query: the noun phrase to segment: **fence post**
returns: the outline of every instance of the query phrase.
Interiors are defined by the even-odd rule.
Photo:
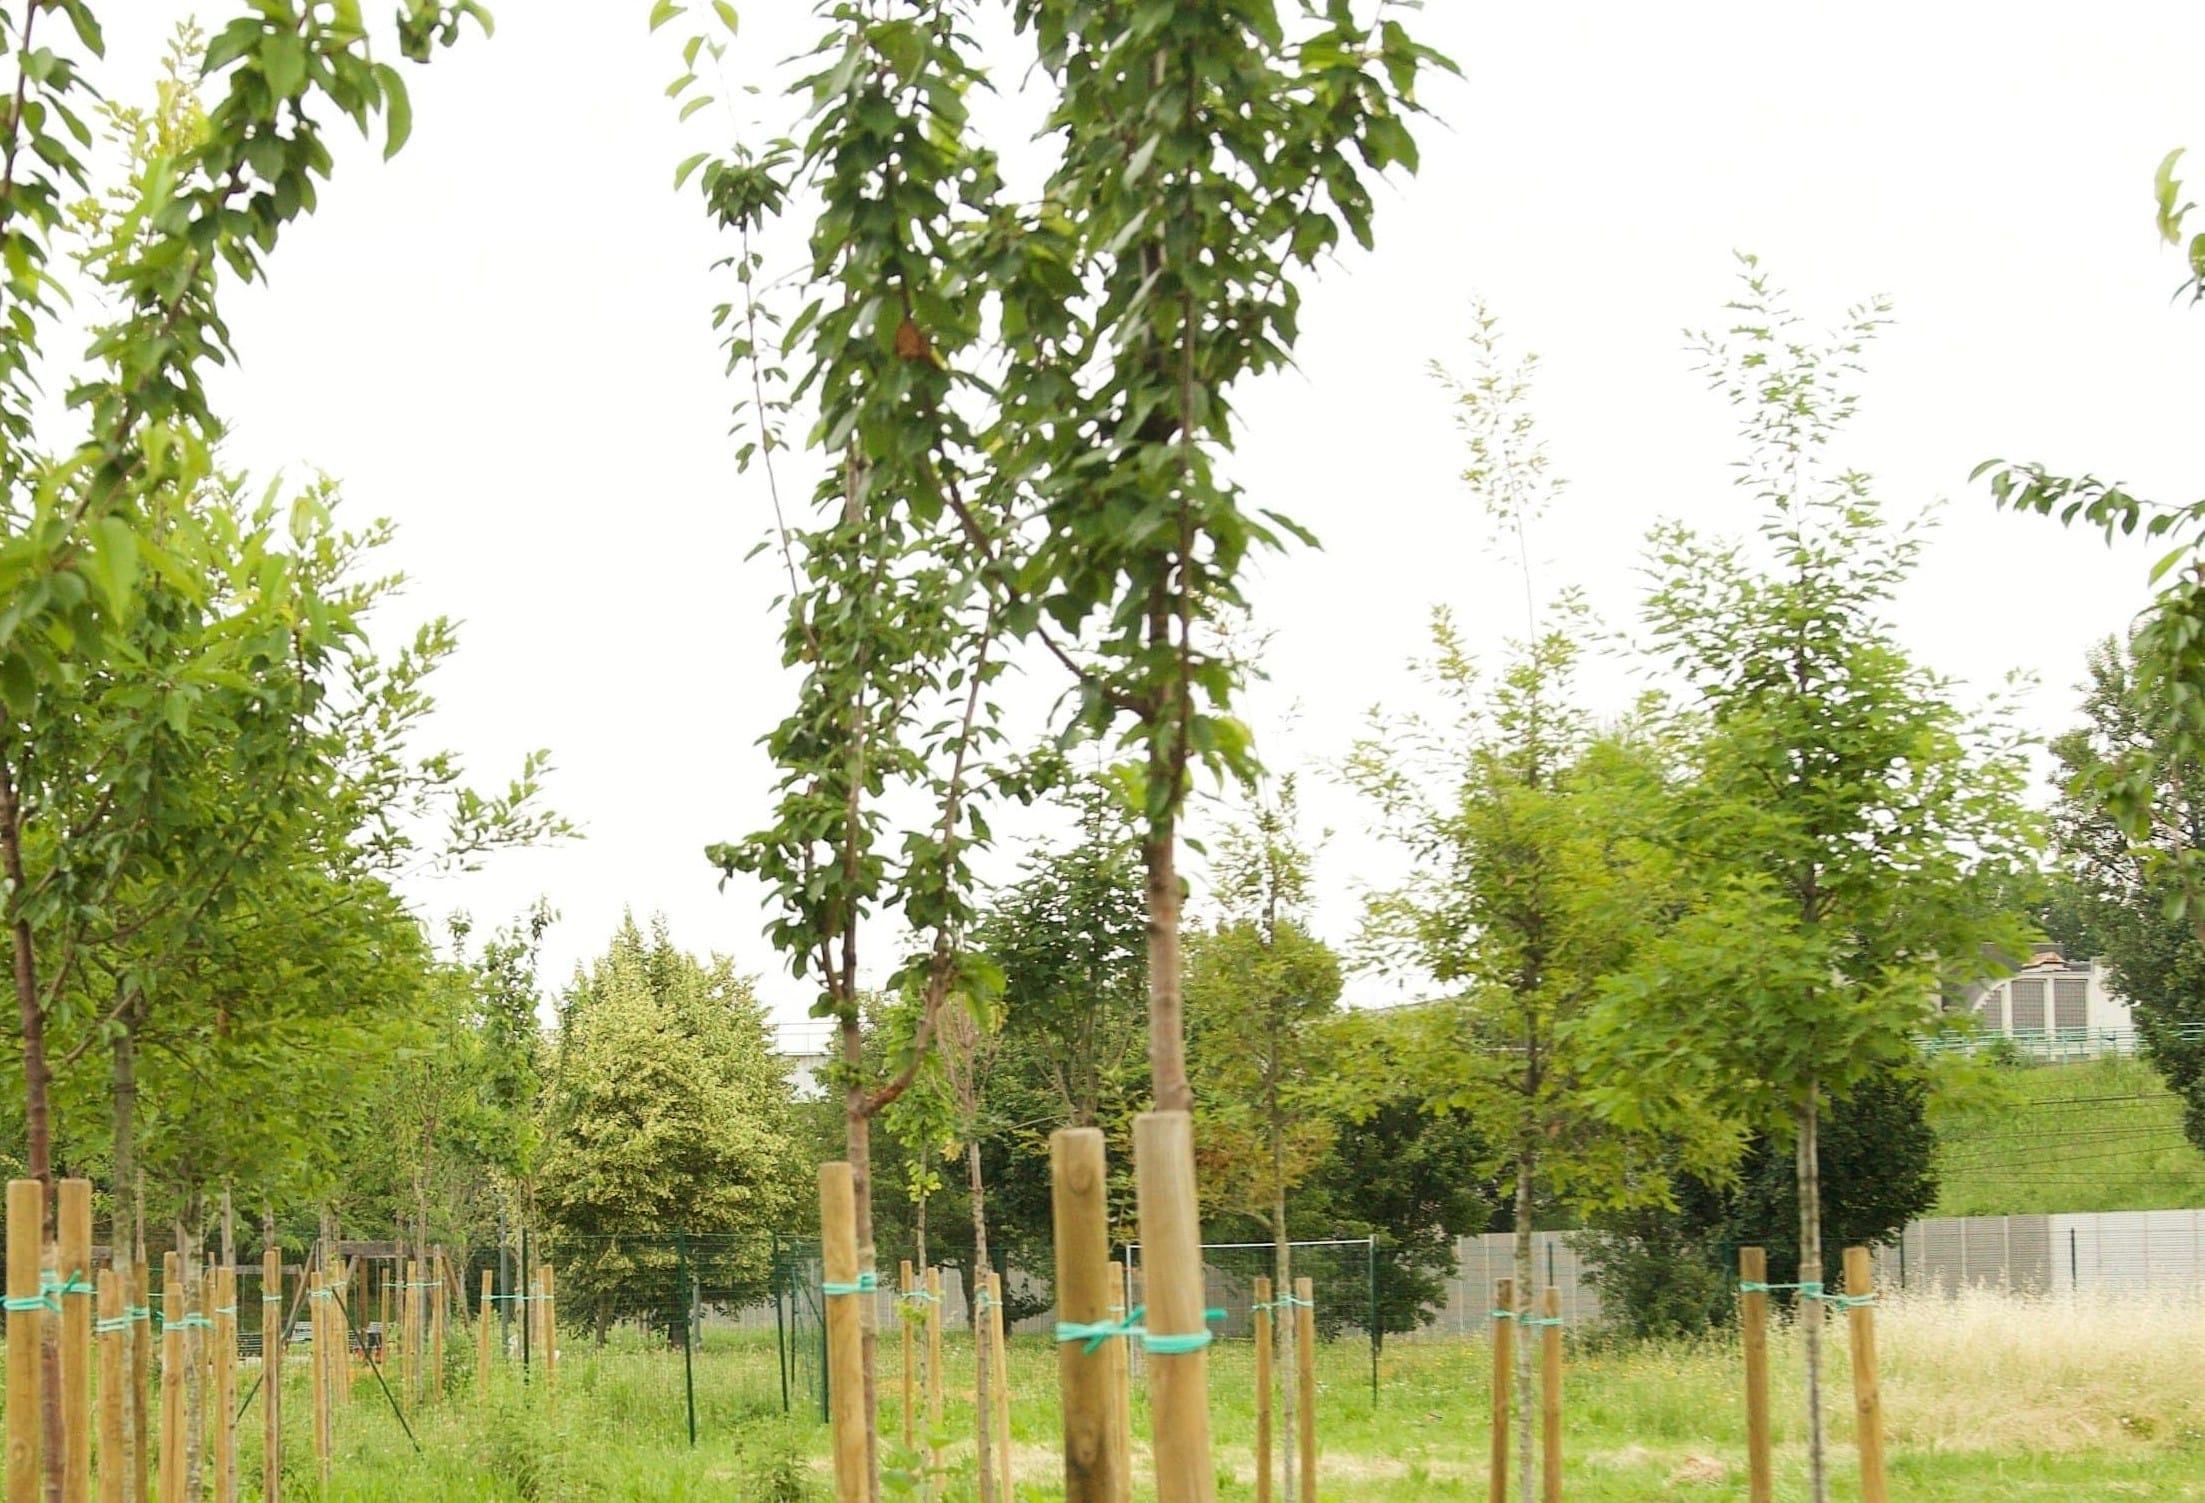
[[[1562,1503],[1562,1460],[1563,1332],[1560,1324],[1562,1304],[1559,1288],[1550,1282],[1544,1289],[1541,1308],[1542,1324],[1541,1376],[1542,1380],[1543,1503]]]
[[[6,1359],[6,1440],[5,1503],[37,1503],[41,1484],[39,1439],[41,1310],[39,1306],[44,1212],[43,1183],[37,1180],[10,1180],[7,1190]]]
[[[1515,1306],[1513,1278],[1496,1280],[1491,1317],[1492,1339],[1492,1369],[1489,1503],[1507,1503],[1508,1434],[1511,1404],[1513,1314]]]
[[[1266,1276],[1256,1276],[1253,1281],[1253,1319],[1255,1406],[1255,1503],[1271,1503],[1272,1494],[1273,1402],[1273,1305],[1272,1280]]]
[[[281,1393],[287,1320],[283,1305],[282,1280],[282,1255],[280,1247],[272,1245],[263,1250],[261,1396],[263,1408],[263,1503],[279,1503],[282,1467]]]
[[[1299,1480],[1301,1503],[1317,1503],[1317,1438],[1315,1412],[1315,1332],[1313,1279],[1298,1276],[1295,1281],[1296,1355],[1299,1372],[1299,1412],[1301,1476]]]
[[[1380,1357],[1383,1335],[1383,1320],[1379,1300],[1379,1265],[1376,1253],[1376,1237],[1366,1238],[1369,1306],[1370,1315],[1371,1393],[1374,1412],[1379,1401],[1380,1381]]]
[[[1873,1297],[1873,1269],[1869,1250],[1864,1247],[1847,1247],[1844,1252],[1844,1268],[1849,1308],[1852,1363],[1856,1413],[1856,1440],[1859,1453],[1862,1503],[1887,1503],[1882,1426],[1877,1375],[1873,1307],[1867,1302]]]
[[[1051,1135],[1053,1221],[1059,1322],[1108,1329],[1113,1301],[1109,1284],[1106,1155],[1103,1133],[1090,1127],[1058,1130]],[[1062,1410],[1066,1503],[1120,1503],[1127,1481],[1118,1475],[1112,1360],[1106,1349],[1123,1336],[1057,1341]]]
[[[1749,1503],[1770,1503],[1773,1493],[1770,1434],[1767,1334],[1766,1252],[1762,1247],[1742,1247],[1739,1251],[1741,1293],[1741,1338],[1744,1360],[1749,1486]]]
[[[58,1272],[64,1289],[60,1296],[60,1372],[62,1413],[64,1425],[64,1503],[90,1503],[92,1430],[91,1387],[93,1292],[91,1264],[91,1183],[84,1179],[63,1179],[58,1186]]]
[[[1134,1126],[1137,1201],[1148,1330],[1160,1337],[1196,1338],[1206,1333],[1204,1271],[1194,1170],[1192,1121],[1187,1111],[1157,1111],[1137,1115]],[[1148,1378],[1157,1503],[1211,1503],[1215,1495],[1215,1461],[1212,1451],[1205,1349],[1180,1352],[1151,1351],[1145,1364]]]
[[[856,1300],[862,1297],[855,1237],[855,1216],[852,1168],[845,1160],[822,1163],[819,1170],[822,1257],[828,1364],[827,1386],[831,1412],[836,1503],[866,1503],[869,1492],[860,1318]]]

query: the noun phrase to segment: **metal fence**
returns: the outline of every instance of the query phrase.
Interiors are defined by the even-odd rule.
[[[1878,1278],[1886,1286],[1948,1292],[1977,1287],[2026,1294],[2159,1293],[2205,1296],[2205,1209],[2141,1212],[2117,1212],[1932,1219],[1908,1224],[1897,1243],[1878,1251]]]

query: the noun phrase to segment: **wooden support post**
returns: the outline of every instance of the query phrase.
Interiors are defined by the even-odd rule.
[[[335,1393],[339,1407],[350,1407],[355,1399],[359,1375],[352,1360],[355,1342],[364,1349],[367,1337],[365,1326],[356,1313],[360,1310],[360,1291],[364,1285],[363,1265],[359,1257],[345,1259],[343,1276],[337,1290],[338,1298],[333,1301],[333,1313],[339,1323],[341,1337],[337,1353],[339,1382]]]
[[[97,1471],[99,1503],[125,1503],[130,1469],[126,1451],[124,1400],[128,1379],[128,1319],[124,1277],[111,1266],[98,1274],[98,1371]]]
[[[543,1331],[542,1357],[547,1407],[555,1407],[556,1383],[558,1359],[558,1329],[556,1317],[556,1286],[553,1266],[547,1262],[539,1266],[542,1291]]]
[[[1849,1305],[1850,1339],[1862,1503],[1888,1503],[1880,1397],[1877,1373],[1873,1306],[1867,1303],[1874,1293],[1872,1254],[1867,1247],[1853,1246],[1844,1250],[1844,1275]]]
[[[1551,1283],[1544,1288],[1541,1306],[1542,1324],[1541,1378],[1542,1382],[1542,1423],[1543,1503],[1562,1503],[1562,1457],[1563,1331],[1561,1325],[1561,1291]]]
[[[44,1198],[41,1180],[10,1180],[7,1191],[7,1232],[6,1316],[5,1503],[37,1503],[40,1491],[41,1275]]]
[[[159,1470],[159,1503],[184,1503],[185,1431],[184,1377],[187,1354],[184,1325],[185,1299],[181,1257],[176,1251],[163,1252],[162,1307],[161,1416]]]
[[[1185,1112],[1151,1112],[1137,1116],[1134,1129],[1138,1215],[1144,1261],[1145,1325],[1152,1336],[1196,1338],[1207,1332],[1203,1265],[1196,1190],[1191,1116]],[[1214,1503],[1216,1463],[1212,1451],[1205,1348],[1175,1353],[1151,1351],[1146,1358],[1157,1503]]]
[[[493,1317],[494,1271],[486,1268],[482,1271],[480,1283],[480,1298],[477,1335],[477,1391],[478,1407],[486,1404],[491,1380],[491,1372]]]
[[[991,1395],[994,1418],[1001,1503],[1014,1503],[1010,1421],[1009,1378],[1001,1276],[990,1270],[985,1278],[989,1298],[987,1338],[992,1344],[994,1382]]]
[[[868,1503],[870,1485],[858,1294],[859,1267],[855,1237],[855,1214],[852,1169],[846,1161],[826,1161],[819,1169],[823,1271],[829,1393],[836,1503]]]
[[[1492,1368],[1489,1503],[1507,1503],[1508,1434],[1511,1411],[1511,1393],[1515,1299],[1513,1279],[1497,1280],[1492,1309]]]
[[[214,1394],[214,1419],[215,1503],[234,1503],[237,1491],[236,1441],[237,1283],[235,1266],[226,1264],[215,1271],[216,1301],[213,1333],[215,1369]]]
[[[1116,1471],[1122,1485],[1118,1503],[1127,1503],[1131,1496],[1132,1475],[1130,1359],[1130,1338],[1121,1338],[1108,1344],[1106,1350],[1111,1358],[1111,1379],[1113,1399],[1113,1441],[1118,1457]],[[1124,1262],[1114,1260],[1110,1264],[1111,1314],[1122,1317],[1128,1310],[1128,1289]]]
[[[144,1503],[153,1474],[150,1401],[153,1344],[150,1270],[140,1248],[130,1262],[130,1277],[126,1295],[131,1325],[129,1335],[129,1406],[131,1497],[134,1503]],[[115,1234],[119,1242],[122,1232],[119,1228]]]
[[[1106,1327],[1117,1302],[1110,1284],[1105,1139],[1097,1128],[1062,1129],[1051,1135],[1053,1225],[1059,1322]],[[1119,1474],[1113,1382],[1115,1365],[1107,1348],[1125,1338],[1121,1334],[1098,1341],[1058,1341],[1065,1474],[1065,1503],[1120,1503],[1127,1486]]]
[[[327,1316],[328,1292],[323,1268],[317,1266],[309,1275],[309,1303],[314,1313],[312,1325],[313,1346],[311,1394],[314,1449],[319,1479],[325,1488],[330,1478],[332,1443],[327,1350],[331,1323]]]
[[[445,1361],[447,1326],[451,1289],[443,1250],[440,1246],[433,1254],[427,1292],[430,1300],[430,1396],[440,1403],[444,1395],[446,1372]]]
[[[925,1305],[927,1357],[926,1375],[928,1420],[932,1470],[939,1474],[943,1464],[939,1439],[942,1429],[942,1402],[941,1299],[943,1287],[939,1268],[928,1268],[925,1279],[928,1298]]]
[[[1313,1282],[1308,1276],[1295,1279],[1296,1357],[1298,1373],[1300,1464],[1299,1488],[1301,1503],[1317,1503],[1317,1458],[1314,1295]]]
[[[395,1364],[396,1328],[393,1322],[392,1277],[379,1269],[377,1281],[378,1314],[377,1321],[381,1346],[380,1361],[387,1372],[398,1373]],[[399,1375],[400,1391],[403,1392],[403,1378]]]
[[[902,1432],[904,1449],[909,1452],[916,1447],[916,1351],[913,1319],[914,1274],[911,1260],[900,1261],[898,1292],[898,1323],[901,1340],[902,1375]]]
[[[60,1372],[64,1444],[63,1503],[90,1503],[93,1424],[91,1392],[93,1296],[91,1260],[91,1183],[83,1179],[64,1179],[58,1186],[58,1274],[66,1292],[60,1295]]]
[[[1768,1301],[1766,1252],[1761,1247],[1742,1247],[1739,1254],[1740,1280],[1742,1284],[1740,1322],[1744,1364],[1749,1503],[1772,1503],[1773,1475],[1771,1456],[1767,1332]]]
[[[261,1313],[262,1332],[261,1385],[260,1400],[263,1411],[263,1484],[262,1503],[280,1503],[282,1460],[281,1399],[287,1312],[283,1300],[282,1252],[272,1245],[264,1250]]]
[[[417,1259],[404,1259],[399,1263],[398,1314],[401,1355],[401,1390],[408,1405],[417,1405],[419,1392],[419,1365],[416,1359],[417,1352],[419,1263]]]
[[[1273,1468],[1272,1464],[1274,1400],[1273,1387],[1273,1286],[1270,1277],[1258,1276],[1253,1281],[1253,1313],[1255,1409],[1255,1503],[1272,1503]]]

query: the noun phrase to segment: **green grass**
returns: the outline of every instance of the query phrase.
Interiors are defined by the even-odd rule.
[[[2193,1378],[2205,1356],[2205,1309],[2053,1306],[1974,1295],[1960,1302],[1903,1301],[1879,1311],[1894,1496],[1916,1503],[1974,1503],[1988,1499],[2205,1499],[2205,1400]],[[600,1355],[575,1345],[562,1361],[556,1406],[505,1377],[486,1412],[465,1395],[414,1418],[425,1455],[416,1458],[370,1384],[338,1419],[339,1449],[328,1499],[357,1503],[579,1503],[583,1500],[713,1500],[717,1503],[784,1503],[829,1497],[825,1427],[779,1414],[779,1379],[770,1338],[717,1336],[697,1360],[700,1446],[686,1447],[680,1357],[627,1341]],[[1658,1496],[1726,1503],[1746,1497],[1737,1353],[1727,1342],[1582,1349],[1573,1340],[1567,1375],[1567,1496],[1575,1503],[1618,1503]],[[1366,1348],[1349,1342],[1323,1349],[1319,1369],[1322,1499],[1376,1503],[1485,1496],[1490,1350],[1479,1342],[1396,1343],[1386,1352],[1380,1400],[1371,1402]],[[1014,1448],[1022,1503],[1059,1498],[1053,1347],[1037,1337],[1013,1340]],[[1252,1353],[1237,1342],[1213,1349],[1211,1389],[1222,1503],[1252,1499]],[[1797,1344],[1781,1331],[1775,1344],[1779,1500],[1804,1498]],[[1828,1400],[1838,1500],[1855,1499],[1847,1352],[1841,1335],[1830,1352]],[[313,1498],[301,1374],[286,1385],[292,1496]],[[946,1499],[970,1499],[970,1405],[952,1399],[943,1432],[954,1439]],[[883,1343],[884,1433],[896,1448],[899,1368],[893,1331]],[[2150,1329],[2153,1339],[2115,1363],[2103,1338],[2113,1329]],[[970,1382],[969,1345],[952,1339],[945,1356],[951,1389]],[[257,1410],[247,1419],[246,1499],[257,1497]],[[1147,1419],[1136,1404],[1137,1474]]]
[[[2205,1157],[2182,1136],[2180,1102],[2151,1067],[2133,1058],[2003,1069],[1995,1072],[2004,1100],[1959,1111],[1939,1123],[1941,1191],[1933,1216],[1960,1216],[2189,1208],[2205,1205]]]

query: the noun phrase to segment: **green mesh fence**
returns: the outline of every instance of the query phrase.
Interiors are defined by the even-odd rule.
[[[1286,1247],[1289,1279],[1310,1278],[1315,1332],[1320,1343],[1359,1341],[1369,1345],[1371,1394],[1378,1395],[1384,1253],[1370,1238],[1292,1242]],[[1218,1340],[1253,1339],[1257,1278],[1277,1278],[1277,1250],[1272,1243],[1204,1244],[1205,1306],[1223,1313],[1210,1327]],[[1130,1242],[1124,1249],[1130,1305],[1145,1304],[1140,1244]],[[1274,1299],[1288,1291],[1274,1289]]]

